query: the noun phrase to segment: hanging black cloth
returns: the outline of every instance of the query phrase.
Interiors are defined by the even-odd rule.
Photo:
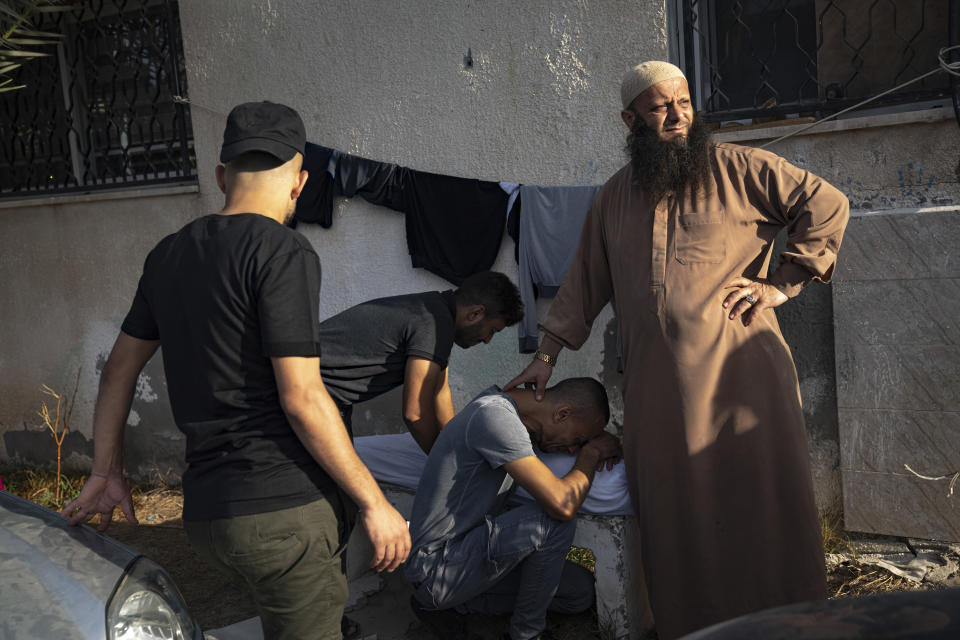
[[[522,212],[521,197],[518,193],[507,215],[506,228],[506,232],[514,240],[514,254],[515,262],[519,265],[520,219]]]
[[[406,224],[407,243],[413,266],[423,268],[457,285],[472,274],[490,269],[497,257],[504,230],[508,196],[497,183],[403,169],[402,174],[402,195]]]
[[[406,169],[390,163],[379,162],[340,152],[337,161],[335,181],[339,195],[347,197],[359,195],[373,204],[390,208],[397,211],[403,211],[402,188],[402,178]]]
[[[297,201],[295,213],[290,225],[295,228],[298,222],[319,224],[324,228],[330,228],[332,224],[332,204],[334,192],[334,179],[328,171],[330,160],[333,150],[325,147],[307,142],[305,152],[303,167],[309,174],[307,182]]]

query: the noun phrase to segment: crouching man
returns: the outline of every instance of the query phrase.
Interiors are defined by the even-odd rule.
[[[585,570],[564,560],[574,538],[576,513],[587,495],[596,470],[606,464],[610,468],[621,459],[620,440],[603,430],[609,418],[608,398],[602,385],[591,378],[572,378],[547,389],[542,401],[537,401],[532,390],[518,389],[502,392],[494,386],[481,393],[445,426],[428,456],[414,502],[410,527],[413,547],[404,574],[415,590],[410,604],[418,618],[444,638],[466,637],[462,613],[512,613],[507,637],[516,640],[544,637],[547,608],[573,614],[592,605],[592,576]],[[559,479],[535,455],[534,444],[543,452],[580,452],[570,473]],[[536,503],[503,510],[516,483],[536,498]]]

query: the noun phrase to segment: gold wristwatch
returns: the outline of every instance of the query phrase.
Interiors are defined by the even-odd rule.
[[[551,367],[555,366],[557,362],[557,358],[549,355],[539,350],[537,350],[534,355],[534,358],[540,360],[544,362]]]

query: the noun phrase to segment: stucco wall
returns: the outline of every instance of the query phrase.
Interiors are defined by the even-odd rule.
[[[235,103],[266,98],[295,106],[307,124],[308,140],[367,157],[428,171],[489,180],[568,185],[601,183],[622,165],[623,126],[619,118],[619,78],[633,61],[664,55],[663,10],[645,10],[630,2],[586,3],[577,1],[533,3],[357,2],[318,7],[310,2],[208,4],[189,0],[180,5],[200,167],[214,166],[225,115]],[[299,228],[318,249],[324,268],[320,315],[325,316],[372,297],[452,287],[447,281],[410,266],[402,216],[357,199],[335,201],[333,228],[326,230],[305,224]],[[453,350],[450,379],[457,408],[491,383],[505,383],[529,363],[530,355],[519,355],[514,327],[498,335],[489,346]],[[615,388],[620,380],[606,351],[611,348],[609,332],[597,330],[580,354],[564,355],[558,375],[595,375]],[[395,392],[358,408],[354,421],[357,434],[400,431],[399,394]],[[495,268],[517,278],[512,239],[505,237]],[[219,203],[209,171],[201,174],[201,190],[209,209]],[[608,309],[596,322],[605,329],[613,318]],[[615,412],[615,421],[622,422],[622,410]]]
[[[771,146],[770,150],[828,180],[848,196],[854,215],[863,216],[892,211],[911,211],[929,208],[950,208],[960,203],[960,129],[950,108],[942,108],[921,112],[864,116],[829,124]],[[777,313],[785,339],[791,346],[798,372],[809,439],[815,491],[820,508],[838,506],[841,498],[841,467],[838,428],[838,392],[834,346],[834,310],[830,287],[814,282],[796,298],[778,309]],[[790,131],[787,126],[720,134],[719,139],[759,147]],[[846,253],[841,246],[839,261],[842,269]],[[775,249],[781,250],[785,239],[781,235]],[[850,225],[848,235],[857,233],[856,225]]]
[[[0,297],[3,307],[0,331],[0,461],[11,459],[44,464],[55,460],[55,445],[36,414],[43,400],[53,409],[56,401],[42,394],[41,385],[46,384],[69,398],[80,374],[76,403],[70,422],[73,431],[63,443],[66,465],[87,468],[92,451],[91,422],[99,375],[134,293],[146,253],[160,239],[200,213],[197,193],[148,197],[140,197],[0,209]],[[183,446],[179,432],[173,427],[159,358],[153,359],[140,381],[129,422],[127,445],[129,470],[143,477],[155,467],[163,472],[182,456]]]

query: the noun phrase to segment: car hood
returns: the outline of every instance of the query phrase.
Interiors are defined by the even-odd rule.
[[[59,514],[0,490],[0,577],[0,607],[4,612],[0,625],[0,635],[4,638],[29,638],[33,640],[45,638],[106,638],[106,604],[128,566],[137,558],[138,554],[84,526],[71,527]]]

